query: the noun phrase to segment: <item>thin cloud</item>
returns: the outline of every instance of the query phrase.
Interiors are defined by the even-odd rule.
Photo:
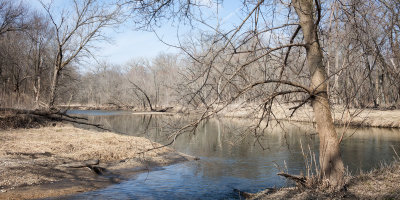
[[[231,12],[221,20],[221,22],[222,24],[229,20],[240,11],[241,8],[239,7],[237,8],[233,11]]]

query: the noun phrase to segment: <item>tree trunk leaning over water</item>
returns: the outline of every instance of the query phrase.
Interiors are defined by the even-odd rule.
[[[321,170],[321,179],[329,181],[329,185],[335,188],[340,188],[343,186],[344,172],[344,166],[341,158],[339,142],[332,118],[327,92],[327,82],[328,78],[323,63],[323,56],[319,42],[318,35],[318,25],[320,17],[320,6],[316,5],[317,9],[317,21],[314,20],[314,1],[312,0],[293,0],[292,3],[299,18],[301,28],[302,28],[304,39],[306,46],[307,65],[310,72],[311,84],[310,88],[313,92],[313,97],[311,101],[320,141],[319,151],[320,151],[319,159]],[[318,0],[315,1],[318,4]]]
[[[156,111],[153,107],[151,103],[151,101],[149,97],[143,89],[142,89],[136,84],[130,80],[128,79],[129,82],[136,88],[133,88],[139,91],[144,95],[146,99],[148,104],[149,104],[150,110],[151,111]]]

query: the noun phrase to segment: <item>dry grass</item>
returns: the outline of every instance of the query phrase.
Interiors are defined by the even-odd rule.
[[[283,188],[271,194],[266,194],[263,191],[255,195],[252,199],[260,199],[264,200],[275,199],[291,199],[295,200],[318,199],[394,199],[400,199],[400,162],[395,162],[390,165],[385,165],[380,168],[367,173],[352,177],[346,177],[347,181],[346,189],[338,192],[331,192],[318,188],[301,190],[297,188]]]
[[[12,153],[42,153],[46,152],[66,158],[77,160],[98,159],[102,161],[107,162],[136,157],[138,153],[159,145],[141,137],[126,136],[108,132],[97,132],[75,128],[70,125],[64,125],[66,126],[49,127],[34,129],[16,129],[10,131],[0,132],[0,136],[2,143],[0,150],[0,156]],[[148,152],[144,155],[152,157],[173,150],[169,148],[164,148]]]
[[[20,188],[32,187],[30,185],[40,185],[57,182],[71,182],[82,186],[78,191],[86,191],[103,187],[108,184],[112,184],[114,180],[109,180],[96,175],[86,168],[64,168],[65,164],[92,159],[96,159],[100,160],[100,166],[112,171],[112,174],[120,173],[127,168],[133,169],[131,173],[149,168],[149,167],[166,165],[193,159],[192,157],[179,153],[168,147],[162,148],[144,153],[139,153],[161,145],[144,138],[120,135],[113,133],[92,131],[75,128],[70,125],[60,125],[55,127],[46,127],[35,129],[15,129],[7,131],[0,131],[0,189],[8,192],[0,192],[0,199],[7,198],[15,199],[23,198],[40,198],[47,197],[51,194],[62,195],[76,191],[71,189],[74,184],[64,187],[58,188],[56,193],[53,188],[48,188],[39,193],[32,193],[39,188],[25,189]],[[103,182],[97,187],[93,187],[98,182]],[[23,193],[29,196],[19,196]],[[36,194],[39,196],[31,196]]]
[[[396,162],[389,165],[383,166],[379,169],[374,170],[368,173],[362,174],[353,178],[349,183],[348,192],[352,194],[360,199],[400,199],[400,163]]]

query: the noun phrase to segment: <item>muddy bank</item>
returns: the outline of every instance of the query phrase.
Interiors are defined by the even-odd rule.
[[[258,199],[262,200],[283,199],[304,200],[309,199],[366,199],[400,199],[400,163],[397,161],[387,166],[383,166],[368,173],[364,173],[360,175],[352,177],[347,177],[348,181],[344,191],[329,193],[322,189],[316,189],[300,190],[296,188],[283,188],[271,193],[269,189],[256,194],[250,194],[250,199]]]
[[[113,133],[91,131],[75,128],[70,125],[59,125],[52,127],[45,127],[33,129],[14,129],[0,132],[0,179],[0,199],[27,199],[59,196],[98,189],[114,183],[118,183],[136,172],[150,169],[156,166],[162,166],[195,159],[192,157],[179,153],[168,147],[142,153],[142,152],[161,145],[144,138],[120,135]]]

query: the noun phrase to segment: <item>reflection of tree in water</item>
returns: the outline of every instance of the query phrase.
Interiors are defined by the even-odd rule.
[[[145,137],[153,141],[161,143],[166,143],[168,134],[174,127],[172,126],[178,126],[178,121],[173,118],[175,117],[169,116],[147,115],[105,115],[101,116],[89,116],[89,122],[94,123],[103,124],[107,128],[119,133],[128,135],[141,137]]]
[[[392,161],[395,155],[393,148],[399,153],[400,147],[400,131],[397,129],[368,128],[361,128],[359,129],[350,129],[349,132],[356,133],[349,138],[343,140],[342,145],[342,153],[344,160],[349,162],[345,162],[351,170],[353,172],[358,172],[362,169],[363,171],[367,171],[377,167],[382,163]]]
[[[207,158],[196,170],[205,176],[212,177],[228,173],[235,177],[255,178],[259,176],[275,176],[277,171],[274,162],[283,167],[285,161],[292,174],[304,171],[303,158],[300,147],[300,141],[307,151],[309,146],[318,156],[318,137],[312,130],[310,125],[291,123],[284,123],[283,129],[277,125],[272,125],[259,140],[265,151],[256,141],[254,135],[248,133],[248,121],[233,119],[211,119],[201,123],[194,132],[182,134],[173,145],[176,150],[192,155]],[[349,138],[344,138],[342,145],[342,153],[345,164],[349,166],[350,171],[358,172],[360,168],[368,170],[378,166],[382,162],[393,160],[394,154],[392,144],[400,153],[400,131],[392,129],[365,128],[367,129],[349,129],[348,133],[355,133]],[[188,120],[187,116],[181,117],[161,115],[110,115],[108,116],[89,116],[89,121],[93,123],[99,123],[119,133],[135,136],[145,137],[160,143],[168,143],[168,135]]]
[[[285,138],[281,132],[272,129],[269,134],[265,134],[262,145],[270,147],[264,151],[258,144],[253,143],[255,139],[251,134],[246,137],[242,137],[242,131],[246,130],[244,123],[233,122],[230,120],[221,120],[213,119],[201,124],[194,134],[184,134],[179,137],[174,146],[177,150],[190,154],[206,158],[203,164],[198,166],[200,168],[198,173],[202,173],[205,177],[217,177],[223,174],[229,174],[234,177],[247,178],[255,178],[267,176],[270,178],[275,176],[278,171],[274,166],[274,162],[278,162],[282,166],[285,159],[289,166],[294,165],[293,169],[298,171],[302,166],[297,165],[303,161],[302,160],[298,138],[304,137],[303,141],[306,141],[307,134],[306,129],[301,129],[297,126],[287,126],[288,134]],[[287,146],[287,142],[294,149],[292,152],[288,151]]]

